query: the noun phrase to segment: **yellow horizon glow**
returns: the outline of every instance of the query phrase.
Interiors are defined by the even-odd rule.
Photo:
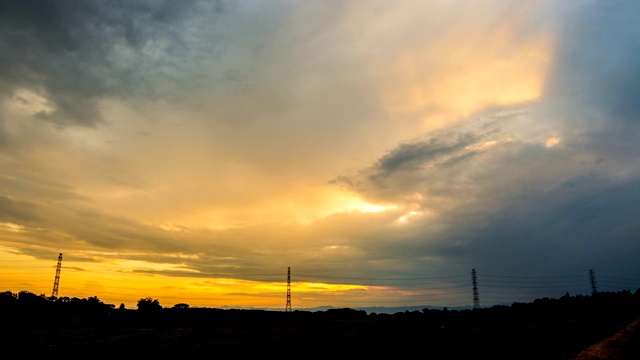
[[[157,271],[181,269],[174,264],[161,264],[142,261],[119,261],[94,263],[63,260],[58,292],[58,297],[85,298],[96,296],[103,302],[113,304],[117,307],[122,303],[127,308],[135,308],[139,299],[149,297],[157,299],[163,307],[170,307],[179,303],[185,303],[195,307],[249,307],[284,308],[286,299],[286,275],[283,271],[283,281],[255,281],[231,278],[179,276],[167,276],[160,274],[135,272],[153,269]],[[53,260],[44,265],[42,261],[27,255],[13,253],[10,247],[0,246],[0,257],[3,261],[0,267],[0,282],[5,286],[1,291],[29,291],[37,295],[51,296],[53,288],[57,260]],[[311,307],[330,304],[330,296],[352,290],[366,290],[367,286],[344,284],[331,284],[319,282],[302,282],[292,281],[292,288],[301,298],[295,298],[296,306]],[[325,303],[316,303],[325,299]]]

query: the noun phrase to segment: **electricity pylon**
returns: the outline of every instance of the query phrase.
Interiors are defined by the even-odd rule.
[[[479,302],[479,295],[477,281],[476,270],[472,268],[472,276],[473,296],[473,307],[474,309],[478,309],[480,307]]]
[[[292,311],[291,304],[291,295],[290,276],[290,267],[288,267],[287,283],[287,287],[286,302],[285,312],[290,312]]]
[[[595,270],[589,270],[589,275],[592,291],[592,295],[594,295],[598,292],[596,284],[596,277],[594,271]]]
[[[57,265],[52,294],[52,297],[57,297],[58,295],[58,290],[60,277],[61,267],[62,257],[62,253],[59,253]]]

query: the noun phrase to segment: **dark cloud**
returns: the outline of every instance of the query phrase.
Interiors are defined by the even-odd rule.
[[[379,159],[378,166],[381,174],[386,175],[390,174],[399,169],[410,169],[414,170],[421,167],[426,163],[431,163],[436,161],[440,158],[446,157],[452,154],[456,154],[462,151],[470,145],[475,143],[479,140],[476,135],[468,133],[464,134],[457,134],[434,137],[426,141],[422,142],[402,144],[388,154]]]
[[[494,114],[485,114],[481,117],[463,122],[458,128],[432,133],[427,140],[401,144],[370,166],[351,176],[343,176],[335,180],[368,199],[398,204],[405,209],[432,211],[438,215],[434,218],[418,219],[407,233],[388,233],[394,244],[384,251],[384,243],[373,243],[367,250],[371,256],[379,251],[398,258],[440,258],[455,263],[474,265],[488,272],[500,273],[508,269],[516,269],[523,275],[540,274],[551,276],[555,272],[585,271],[590,265],[613,271],[608,262],[632,262],[630,254],[637,254],[640,247],[630,241],[629,229],[636,228],[639,219],[632,206],[640,200],[640,178],[635,161],[625,153],[631,150],[624,142],[604,147],[597,137],[576,142],[570,139],[556,147],[547,147],[545,139],[550,129],[526,126],[539,114],[536,110],[523,117],[521,112],[507,116],[499,110]],[[407,252],[391,251],[394,246]]]
[[[37,213],[37,206],[32,204],[20,201],[16,201],[9,197],[0,195],[0,222],[4,222],[13,223],[17,225],[21,225],[27,223],[32,223],[42,219]]]
[[[630,274],[640,270],[633,259],[640,252],[640,246],[634,233],[640,220],[634,208],[640,201],[639,151],[640,87],[636,86],[640,72],[640,30],[637,20],[640,4],[622,1],[605,3],[597,2],[578,5],[564,23],[543,98],[530,106],[531,111],[523,115],[494,109],[494,113],[483,113],[478,121],[469,119],[461,121],[459,128],[429,134],[427,139],[401,144],[355,175],[344,175],[334,180],[368,199],[399,204],[409,209],[433,210],[439,216],[413,224],[415,232],[406,235],[400,243],[416,257],[434,257],[483,269],[484,273],[511,271],[524,276],[534,274],[549,276],[560,273],[584,273],[593,267],[609,273]],[[545,140],[559,135],[559,144],[547,146]]]
[[[26,89],[36,93],[49,100],[54,110],[37,112],[35,116],[61,126],[70,125],[94,126],[103,121],[97,103],[102,97],[141,95],[154,96],[156,76],[167,76],[179,67],[181,54],[187,52],[189,44],[178,30],[194,7],[195,1],[69,1],[65,0],[57,1],[28,0],[24,1],[0,1],[0,59],[3,65],[0,69],[0,95],[6,96],[17,90]]]
[[[463,170],[474,157],[482,156],[485,152],[495,150],[485,144],[497,143],[499,149],[509,144],[501,143],[505,135],[496,124],[496,119],[501,118],[504,123],[514,116],[491,114],[480,121],[473,119],[463,126],[444,130],[428,134],[426,139],[403,143],[379,158],[374,165],[360,170],[354,175],[342,175],[332,180],[331,183],[340,184],[357,192],[374,201],[390,202],[403,201],[417,193],[428,196],[444,196],[454,198],[454,193],[459,190],[467,193],[467,177],[472,176]],[[499,112],[511,111],[503,109]]]
[[[640,116],[640,89],[637,85],[640,80],[640,27],[637,20],[640,15],[640,3],[632,1],[614,1],[610,2],[589,2],[582,4],[566,18],[560,34],[555,62],[547,86],[546,101],[555,101],[567,114],[579,117],[573,121],[585,121],[584,116],[590,121],[605,121],[607,131],[613,131],[619,135],[630,130],[637,134],[636,124]]]
[[[523,201],[515,201],[492,214],[485,214],[483,221],[462,223],[456,220],[457,230],[454,237],[464,241],[469,250],[467,256],[487,271],[499,272],[505,269],[518,269],[522,274],[531,273],[550,275],[557,273],[580,273],[593,266],[604,272],[636,272],[640,270],[632,259],[637,256],[640,246],[628,241],[628,232],[618,230],[633,228],[639,219],[633,208],[640,200],[639,181],[635,180],[624,184],[610,184],[590,187],[570,196],[557,196],[553,193],[545,194],[537,193],[531,194]],[[447,245],[455,242],[450,239],[442,242],[449,258],[458,256],[459,248]]]

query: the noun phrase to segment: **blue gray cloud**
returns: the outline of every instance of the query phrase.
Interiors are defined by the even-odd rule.
[[[23,88],[38,93],[51,103],[52,111],[38,111],[34,116],[61,126],[73,125],[94,126],[104,121],[97,101],[105,98],[125,98],[131,96],[142,96],[150,99],[166,96],[161,90],[162,84],[183,77],[194,50],[188,27],[190,18],[198,14],[198,4],[193,1],[137,1],[133,2],[119,1],[49,1],[30,0],[26,1],[3,1],[0,5],[0,57],[4,66],[0,70],[0,95],[8,96]],[[222,3],[213,2],[208,5],[222,11]],[[215,12],[211,12],[209,20],[215,22]]]

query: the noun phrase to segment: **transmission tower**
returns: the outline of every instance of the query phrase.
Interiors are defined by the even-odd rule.
[[[290,312],[292,311],[291,304],[291,295],[290,276],[290,267],[288,267],[287,283],[287,287],[286,302],[285,312]]]
[[[594,295],[598,292],[596,284],[596,277],[594,272],[591,268],[591,270],[589,270],[589,275],[592,292],[592,295]]]
[[[62,258],[62,253],[59,253],[57,265],[52,294],[52,297],[57,297],[58,295],[58,290],[60,277]]]
[[[479,295],[477,281],[476,270],[472,268],[472,276],[473,296],[473,307],[474,309],[478,309],[480,307],[479,302]]]

